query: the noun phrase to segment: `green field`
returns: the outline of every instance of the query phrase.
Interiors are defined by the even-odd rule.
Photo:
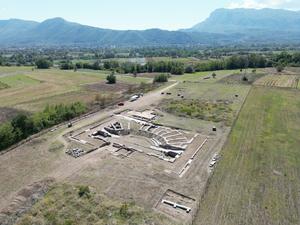
[[[7,76],[0,78],[0,82],[5,84],[12,88],[17,87],[21,87],[33,85],[41,83],[42,81],[35,79],[25,75],[14,75],[12,76]]]
[[[64,71],[56,69],[40,70],[34,70],[30,67],[0,67],[0,103],[1,107],[7,107],[19,109],[32,112],[38,111],[44,108],[48,104],[69,103],[75,101],[80,101],[88,103],[92,102],[95,98],[96,94],[107,94],[116,97],[121,96],[124,91],[131,85],[138,85],[142,82],[147,83],[152,82],[152,79],[146,78],[134,77],[122,75],[117,75],[117,86],[104,87],[106,81],[106,77],[109,72],[105,71],[95,71],[89,70],[73,72],[75,71]],[[91,90],[87,85],[91,85],[92,84],[101,84],[99,88]]]
[[[265,224],[280,225],[299,224],[300,218],[300,148],[300,127],[300,92],[286,89],[264,88],[254,87],[251,91],[228,140],[223,150],[221,159],[215,170],[203,199],[200,203],[200,208],[194,224],[217,225],[261,225]]]
[[[172,79],[179,81],[197,82],[210,83],[215,83],[216,81],[228,76],[234,73],[240,73],[240,70],[223,70],[219,71],[215,71],[216,76],[217,75],[215,79],[214,80],[211,76],[213,72],[213,71],[202,72],[198,72],[191,74],[185,74],[180,76],[176,75],[172,76],[171,80]],[[210,77],[210,79],[203,79],[206,77]]]

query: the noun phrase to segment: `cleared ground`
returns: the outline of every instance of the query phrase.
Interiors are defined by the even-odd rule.
[[[300,143],[300,113],[300,92],[296,91],[271,88],[254,87],[251,91],[222,153],[221,159],[210,181],[206,192],[203,196],[195,224],[216,225],[236,225],[240,224],[247,225],[280,225],[299,224],[300,216],[300,196],[299,192],[300,186],[300,153],[299,149]]]

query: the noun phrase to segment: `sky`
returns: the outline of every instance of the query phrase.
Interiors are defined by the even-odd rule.
[[[175,30],[183,28],[189,28],[198,23],[206,19],[213,10],[220,8],[278,8],[294,10],[300,10],[300,0],[83,0],[23,0],[0,0],[0,20],[14,18],[37,21],[40,22],[46,19],[57,17],[61,17],[69,21],[76,22],[87,25],[104,28],[117,29],[121,30],[134,29],[138,30],[154,28],[159,28],[169,30]]]

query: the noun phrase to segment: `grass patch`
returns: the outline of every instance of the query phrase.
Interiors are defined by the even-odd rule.
[[[284,224],[288,225],[300,223],[299,208],[300,196],[299,192],[300,176],[300,153],[299,149],[300,143],[300,113],[300,92],[296,91],[279,89],[254,87],[251,91],[235,125],[227,143],[222,152],[222,157],[214,172],[206,193],[200,205],[200,210],[194,224],[239,224],[250,225],[270,224],[275,225]]]
[[[51,143],[48,150],[50,151],[48,152],[58,152],[64,148],[65,147],[63,143],[59,141],[54,141],[56,142]]]
[[[123,203],[123,204],[112,202],[92,191],[91,188],[86,186],[73,186],[64,184],[55,187],[41,200],[36,204],[33,207],[30,211],[19,220],[18,225],[37,224],[49,224],[54,225],[75,224],[73,225],[90,224],[105,225],[110,224],[119,225],[123,225],[164,224],[175,224],[167,221],[166,218],[160,215],[151,213],[140,208],[133,203]]]
[[[228,126],[232,123],[233,113],[231,106],[232,102],[228,101],[219,100],[215,101],[193,100],[172,100],[170,101],[164,101],[162,104],[162,110],[180,117],[184,117],[193,118],[209,121],[216,122],[223,122]]]
[[[9,85],[0,81],[0,90],[5,89],[11,87]]]
[[[5,84],[12,88],[14,87],[18,87],[32,85],[41,83],[41,81],[32,78],[25,75],[11,75],[13,76],[8,76],[0,78],[0,82]]]
[[[5,68],[7,67],[0,67],[0,81],[4,84],[12,87],[0,93],[0,103],[1,107],[5,107],[16,108],[33,112],[40,111],[48,104],[56,104],[73,102],[76,99],[88,104],[93,102],[95,95],[100,92],[102,94],[111,94],[111,91],[107,92],[106,90],[100,90],[96,92],[92,90],[86,90],[86,85],[102,83],[106,81],[106,77],[109,72],[105,71],[80,70],[76,72],[72,71],[64,71],[56,69],[52,69],[40,70],[36,69],[32,71],[31,68],[15,67]],[[117,82],[133,85],[138,85],[142,82],[151,84],[153,79],[147,78],[136,78],[129,76],[117,75]],[[118,89],[114,89],[114,93],[119,91]],[[120,95],[115,98],[122,96]]]
[[[239,73],[239,70],[222,70],[213,72],[215,71],[198,72],[190,74],[178,75],[175,76],[174,74],[171,78],[171,79],[184,82],[198,82],[209,83],[213,83],[217,81],[234,73]],[[217,75],[215,79],[211,76],[214,72]],[[203,79],[206,77],[211,77],[210,79]]]

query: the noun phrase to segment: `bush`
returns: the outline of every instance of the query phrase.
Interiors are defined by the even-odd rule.
[[[243,76],[242,81],[247,82],[248,82],[248,78],[245,76]]]
[[[52,64],[49,60],[43,58],[39,58],[41,59],[38,59],[35,63],[38,69],[46,69],[50,68]]]
[[[121,216],[121,217],[126,218],[130,217],[129,216],[128,204],[127,203],[123,203],[119,211],[119,212]]]
[[[153,82],[155,83],[159,83],[168,82],[168,76],[165,74],[159,74],[158,76],[157,74],[154,78]]]
[[[60,69],[63,70],[71,70],[75,68],[78,68],[76,67],[75,67],[71,61],[63,61],[65,62],[61,62]]]
[[[284,65],[280,64],[279,63],[276,67],[276,71],[279,73],[283,71],[284,69]]]
[[[110,75],[108,75],[106,79],[107,79],[108,84],[115,84],[116,82],[116,77],[113,71]]]
[[[193,66],[189,65],[191,66],[187,66],[185,69],[185,73],[194,73],[195,72]]]
[[[85,196],[89,198],[90,196],[90,190],[88,186],[80,186],[79,189],[78,193],[79,197],[84,197]]]

